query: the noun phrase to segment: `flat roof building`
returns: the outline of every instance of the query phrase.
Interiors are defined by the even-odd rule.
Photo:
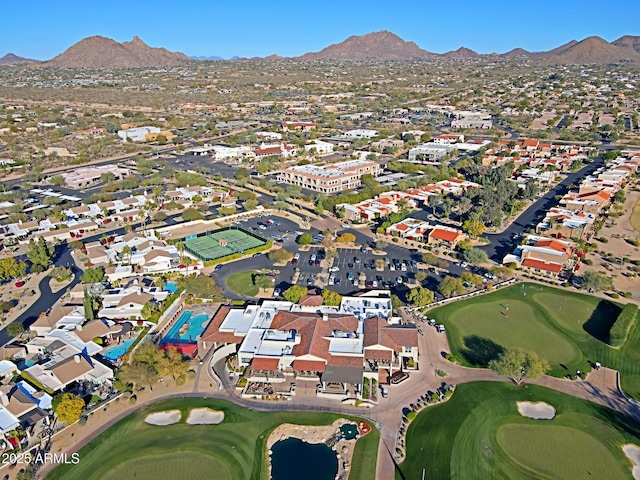
[[[361,176],[365,174],[370,174],[374,176],[378,176],[382,174],[382,169],[379,164],[373,161],[361,160],[349,160],[351,161],[342,162],[324,166],[307,165],[301,166],[295,166],[284,169],[276,173],[277,180],[288,184],[297,185],[303,188],[324,193],[333,193],[347,190],[357,188],[361,185]]]

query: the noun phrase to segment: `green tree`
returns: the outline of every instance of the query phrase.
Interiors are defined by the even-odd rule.
[[[248,170],[244,167],[240,167],[235,171],[234,176],[236,179],[247,178],[248,176]]]
[[[434,300],[434,292],[426,288],[420,286],[410,290],[407,295],[407,301],[415,306],[420,307],[432,303]]]
[[[7,326],[7,332],[10,337],[16,337],[24,333],[25,329],[24,325],[22,323],[18,321],[14,321]]]
[[[265,291],[273,286],[273,282],[270,277],[266,275],[262,275],[258,274],[253,277],[253,282],[255,286]]]
[[[104,172],[99,177],[101,182],[107,184],[114,182],[116,178],[115,174],[111,172]]]
[[[63,266],[58,266],[53,268],[50,275],[53,278],[57,281],[61,282],[71,278],[73,275],[71,269]]]
[[[122,256],[127,256],[128,258],[128,263],[131,264],[131,258],[133,253],[133,249],[127,244],[122,248],[121,253]]]
[[[255,199],[250,199],[246,201],[243,204],[244,209],[248,211],[253,210],[257,207],[258,203],[259,202]]]
[[[445,297],[450,297],[454,295],[460,295],[466,292],[461,278],[451,276],[447,275],[440,283],[437,288],[438,292]]]
[[[157,362],[156,362],[158,374],[161,377],[170,377],[176,380],[180,377],[186,375],[189,368],[189,363],[184,358],[182,354],[174,347],[170,347],[161,354]]]
[[[57,405],[55,411],[55,413],[59,421],[69,425],[77,421],[83,413],[85,407],[85,403],[81,396],[70,393],[63,393]]]
[[[93,306],[93,300],[90,296],[86,288],[84,288],[83,293],[83,301],[84,313],[85,317],[89,320],[93,320],[95,318],[95,314]]]
[[[26,265],[24,262],[16,260],[14,257],[9,257],[0,259],[0,281],[4,281],[20,277],[26,274]]]
[[[293,258],[294,254],[282,248],[273,250],[268,253],[268,258],[275,263],[284,263],[289,261]]]
[[[343,243],[352,243],[356,241],[356,237],[354,234],[350,233],[345,233],[341,235],[336,239],[336,242]]]
[[[63,186],[65,183],[65,178],[61,175],[55,175],[49,178],[49,184],[58,187]]]
[[[483,282],[483,277],[479,275],[468,272],[467,273],[466,271],[462,273],[460,277],[463,283],[468,283],[472,284],[477,287],[478,287],[482,286]]]
[[[184,210],[181,215],[182,219],[186,222],[203,219],[204,217],[205,216],[196,209],[191,207]]]
[[[581,287],[591,292],[604,291],[609,291],[613,289],[613,283],[611,278],[607,277],[604,273],[592,271],[588,271],[583,274],[581,283]]]
[[[544,359],[540,358],[537,353],[532,351],[526,352],[519,349],[509,349],[505,351],[496,359],[489,361],[488,367],[497,374],[512,379],[518,386],[522,383],[524,379],[535,379],[545,374],[550,368],[548,362]]]
[[[401,307],[402,307],[403,303],[401,299],[396,295],[391,295],[391,301],[392,309],[396,310]]]
[[[218,213],[222,216],[226,216],[235,214],[237,210],[236,207],[231,206],[229,207],[219,207],[218,209]]]
[[[118,373],[118,379],[124,383],[130,385],[133,390],[139,390],[151,386],[157,382],[159,378],[158,373],[154,365],[137,361],[133,361],[132,363],[124,366]]]
[[[40,237],[37,242],[32,239],[30,240],[28,249],[26,253],[27,257],[32,265],[32,269],[35,267],[41,271],[45,270],[51,263],[55,251],[55,247],[47,242],[41,237]]]
[[[464,221],[462,227],[463,231],[473,237],[477,237],[481,235],[485,230],[485,226],[479,215],[474,215],[474,217]]]
[[[422,271],[417,271],[414,276],[416,280],[416,281],[421,282],[425,280],[428,276],[428,274],[426,272]]]
[[[283,296],[286,300],[293,303],[297,303],[301,297],[307,294],[307,288],[297,285],[293,285],[283,292]]]
[[[323,304],[329,306],[339,306],[342,300],[342,295],[336,292],[326,289],[324,289],[321,294],[323,298]]]
[[[311,234],[309,233],[304,233],[298,238],[297,243],[301,245],[308,245],[312,243],[313,243],[313,238]]]
[[[473,265],[477,265],[490,262],[486,253],[486,252],[478,248],[472,248],[463,251],[463,257],[465,261]]]
[[[168,217],[166,213],[161,211],[159,211],[155,213],[152,218],[153,222],[155,222],[159,223],[165,221]]]
[[[103,267],[92,267],[86,269],[83,273],[81,280],[84,283],[98,283],[106,281],[106,276]]]

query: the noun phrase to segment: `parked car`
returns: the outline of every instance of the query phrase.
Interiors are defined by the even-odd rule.
[[[330,267],[328,271],[331,272],[338,272],[340,270],[339,267],[335,266],[331,266],[333,267]]]
[[[222,269],[223,267],[223,265],[221,264],[219,264],[215,266],[214,271],[218,271]]]
[[[441,333],[445,333],[445,329],[444,325],[440,324],[436,326],[436,328],[437,332]]]
[[[402,284],[403,282],[403,278],[400,276],[398,276],[396,280],[397,284]]]

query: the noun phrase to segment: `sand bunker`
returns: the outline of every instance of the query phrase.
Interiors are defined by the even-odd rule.
[[[220,424],[224,419],[224,412],[220,411],[213,410],[208,408],[197,408],[191,410],[187,419],[185,423],[192,425],[201,425]]]
[[[555,418],[556,411],[554,407],[544,402],[528,402],[517,402],[518,411],[522,416],[534,419],[545,419],[549,420]]]
[[[636,480],[640,480],[640,449],[637,445],[631,444],[627,444],[622,447],[623,451],[633,464],[632,476]]]
[[[152,413],[146,416],[145,421],[146,423],[158,426],[165,426],[177,423],[181,420],[181,410],[169,410],[160,412]]]

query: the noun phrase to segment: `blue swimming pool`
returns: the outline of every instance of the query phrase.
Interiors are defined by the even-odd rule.
[[[170,293],[174,293],[178,290],[176,282],[168,281],[165,284],[164,289]]]
[[[173,343],[197,343],[197,337],[202,334],[210,320],[209,314],[203,313],[193,316],[194,312],[190,310],[185,310],[178,319],[171,327],[160,342],[160,344]]]
[[[103,357],[113,362],[117,361],[128,351],[130,347],[135,341],[137,337],[132,338],[127,340],[120,344],[111,346],[106,349],[103,353]]]

